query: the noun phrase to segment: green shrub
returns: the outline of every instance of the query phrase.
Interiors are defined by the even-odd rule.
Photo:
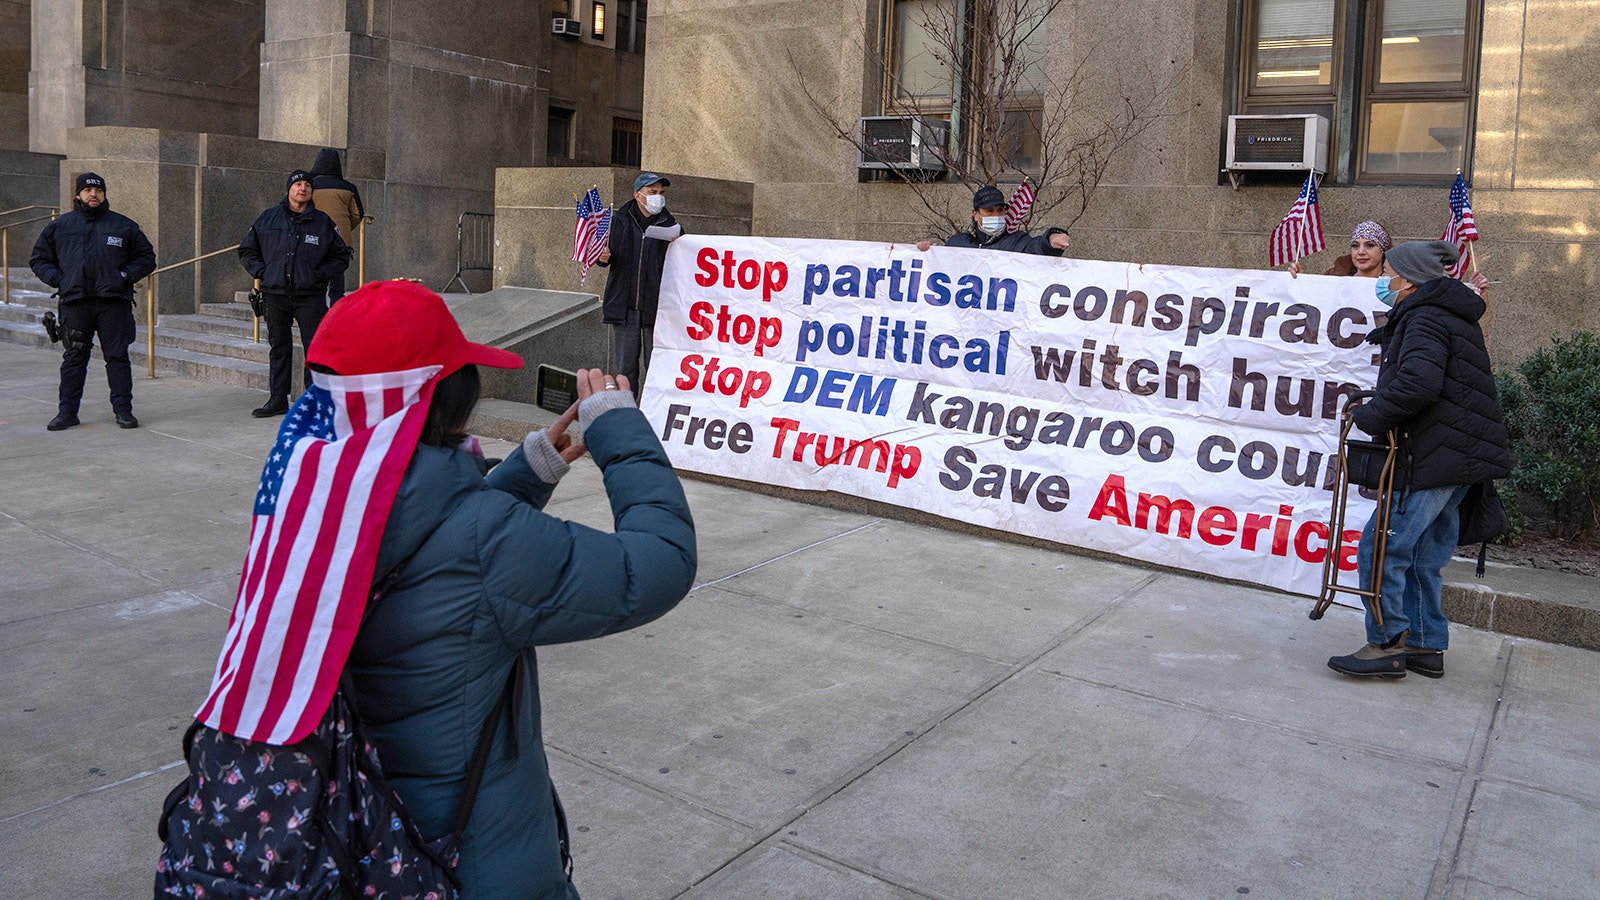
[[[1600,338],[1590,332],[1578,332],[1566,339],[1554,338],[1552,345],[1520,362],[1514,375],[1503,372],[1496,378],[1516,465],[1508,481],[1517,496],[1537,498],[1548,506],[1560,534],[1593,532],[1600,523]],[[1520,511],[1512,525],[1520,531]]]

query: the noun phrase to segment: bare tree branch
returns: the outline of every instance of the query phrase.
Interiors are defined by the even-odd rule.
[[[947,145],[931,149],[944,171],[941,175],[895,167],[888,171],[911,187],[918,217],[931,231],[946,234],[971,226],[965,207],[951,210],[950,182],[971,188],[1030,179],[1038,195],[1027,222],[1048,220],[1067,229],[1086,213],[1115,159],[1159,121],[1174,114],[1174,96],[1187,80],[1190,59],[1173,59],[1164,65],[1134,62],[1096,42],[1074,51],[1071,65],[1062,73],[1051,72],[1045,54],[1050,23],[1064,16],[1071,0],[901,0],[909,19],[891,21],[892,38],[863,53],[883,83],[883,114],[948,118],[952,127]],[[807,101],[838,138],[863,155],[871,156],[853,120],[839,118],[840,98],[819,96],[791,51],[789,59]],[[1027,145],[1030,131],[1038,136],[1036,156]]]

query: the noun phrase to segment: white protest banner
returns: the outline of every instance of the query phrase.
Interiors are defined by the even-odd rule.
[[[828,241],[685,235],[668,252],[643,407],[678,468],[801,489],[836,491],[1080,547],[1314,595],[1321,585],[1336,462],[1338,415],[1346,396],[1375,383],[1375,348],[1363,342],[1380,308],[1368,279],[1059,259],[1003,252]],[[1354,572],[1356,541],[1372,505],[1353,492],[1339,556],[1342,571]]]

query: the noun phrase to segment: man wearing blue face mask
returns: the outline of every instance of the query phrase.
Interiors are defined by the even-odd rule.
[[[1380,302],[1392,307],[1386,324],[1369,338],[1383,347],[1375,394],[1354,412],[1354,425],[1375,436],[1398,430],[1399,450],[1386,553],[1381,573],[1373,573],[1375,516],[1364,527],[1357,554],[1361,587],[1369,589],[1374,578],[1381,578],[1381,626],[1367,613],[1367,644],[1353,654],[1329,658],[1328,666],[1345,675],[1397,679],[1412,671],[1435,679],[1443,675],[1443,653],[1448,643],[1447,622],[1441,606],[1442,570],[1459,542],[1459,506],[1471,486],[1509,475],[1512,458],[1480,321],[1487,308],[1484,299],[1444,272],[1458,260],[1456,248],[1444,241],[1402,243],[1389,250],[1374,290]]]
[[[681,234],[681,228],[666,207],[665,193],[671,182],[656,173],[643,172],[633,181],[634,198],[614,211],[605,249],[598,258],[598,266],[610,267],[602,303],[603,322],[611,327],[614,370],[627,378],[638,398],[644,383],[640,370],[647,370],[653,338],[652,333],[658,305],[661,278],[668,244]],[[646,232],[653,227],[662,229],[655,238]]]
[[[967,230],[956,233],[945,241],[945,246],[1018,252],[1060,257],[1070,245],[1070,235],[1065,229],[1050,227],[1041,235],[1033,236],[1023,229],[1008,233],[1005,228],[1006,200],[1000,189],[987,184],[975,193],[973,201],[973,223]],[[932,242],[924,240],[917,244],[918,249],[925,251],[932,246]]]

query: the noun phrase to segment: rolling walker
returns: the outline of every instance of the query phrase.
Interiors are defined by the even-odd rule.
[[[1336,471],[1333,502],[1329,525],[1329,550],[1324,561],[1322,590],[1308,618],[1315,620],[1321,619],[1338,592],[1358,595],[1380,628],[1383,623],[1381,604],[1382,579],[1395,481],[1398,446],[1395,431],[1391,429],[1382,442],[1352,439],[1353,415],[1356,408],[1375,394],[1369,390],[1351,395],[1341,411],[1339,462]],[[1349,493],[1352,485],[1375,489],[1378,495],[1378,507],[1376,515],[1371,589],[1339,583],[1339,565]]]

